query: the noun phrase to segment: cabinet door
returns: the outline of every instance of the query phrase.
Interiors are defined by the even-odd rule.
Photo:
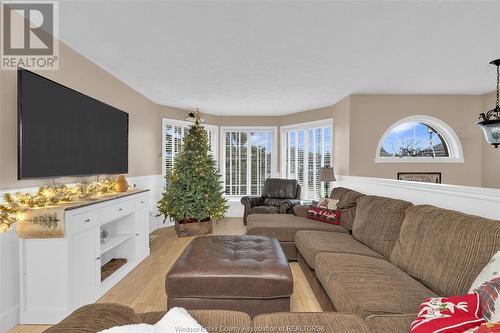
[[[72,237],[72,255],[73,277],[73,286],[75,306],[80,306],[86,304],[95,302],[99,296],[100,280],[100,232],[99,227],[95,227]]]
[[[136,211],[135,216],[135,238],[136,238],[135,242],[136,246],[135,247],[136,251],[135,253],[137,258],[143,257],[149,253],[149,231],[148,210],[145,208]]]

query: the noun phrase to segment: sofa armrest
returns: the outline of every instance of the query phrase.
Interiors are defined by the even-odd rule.
[[[301,217],[306,217],[307,213],[308,208],[309,210],[309,205],[297,205],[293,207],[295,215]]]
[[[282,199],[280,204],[279,209],[280,214],[285,214],[291,209],[295,206],[300,205],[300,200],[298,199]]]

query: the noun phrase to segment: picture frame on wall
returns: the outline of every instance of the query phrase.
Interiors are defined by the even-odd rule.
[[[399,180],[408,181],[421,182],[430,183],[441,184],[442,173],[438,172],[398,172],[397,175],[397,179]]]

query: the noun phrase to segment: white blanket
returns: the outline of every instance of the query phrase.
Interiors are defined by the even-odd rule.
[[[120,326],[115,327],[98,332],[101,333],[199,333],[208,333],[208,331],[199,324],[185,309],[176,307],[169,310],[161,320],[154,325],[143,324],[139,324]]]

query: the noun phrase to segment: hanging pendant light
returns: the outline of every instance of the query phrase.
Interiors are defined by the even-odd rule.
[[[496,104],[495,108],[491,110],[486,113],[481,113],[480,116],[481,121],[477,124],[483,131],[487,142],[492,145],[496,148],[498,148],[500,144],[500,107],[499,103],[500,85],[500,58],[489,63],[495,65],[497,70]]]

